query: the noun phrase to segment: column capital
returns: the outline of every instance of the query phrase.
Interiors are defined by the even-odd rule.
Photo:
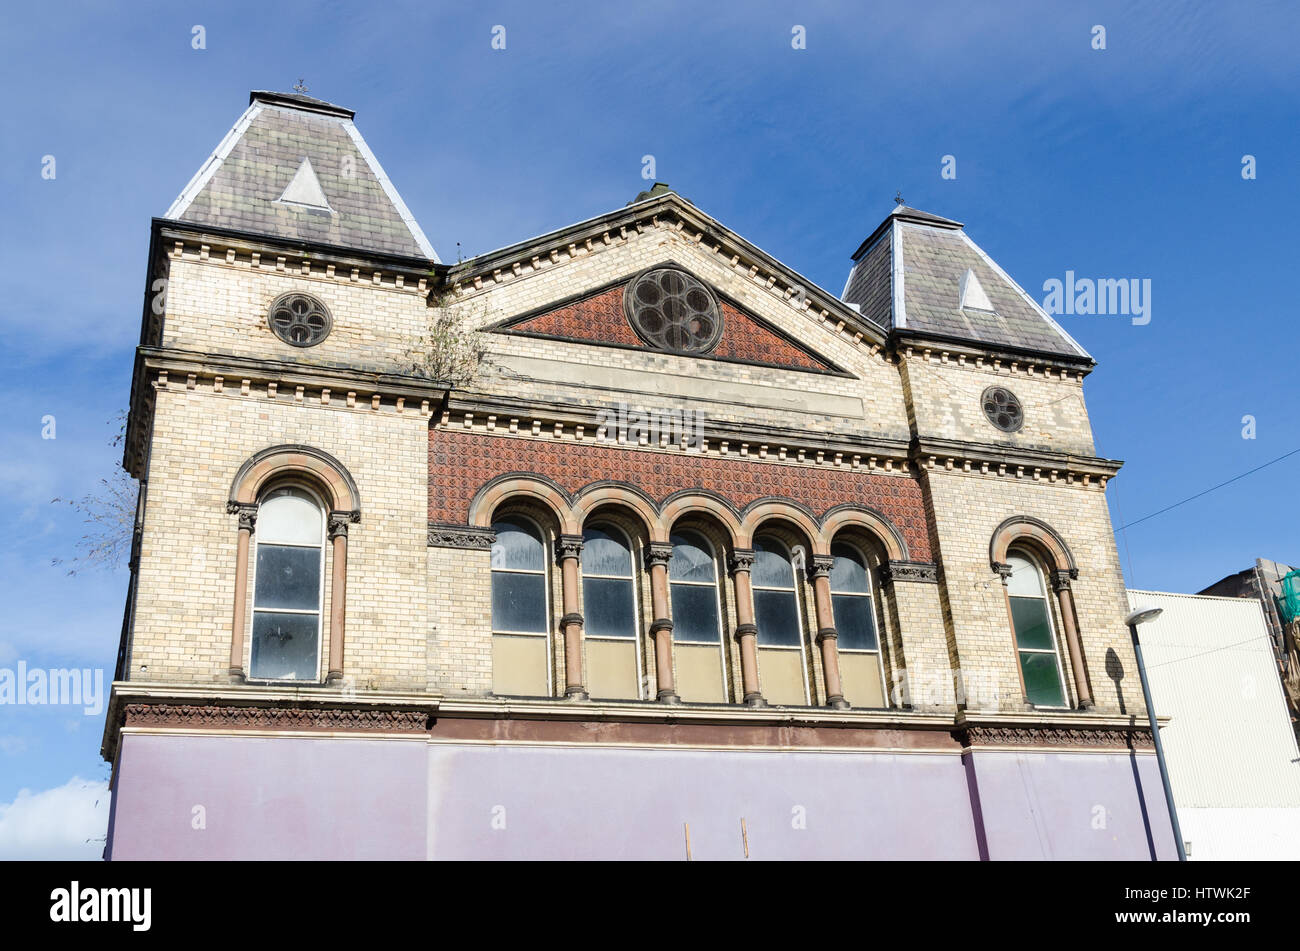
[[[807,574],[810,579],[815,580],[821,578],[829,578],[834,562],[834,557],[827,555],[813,555],[807,569]]]
[[[733,549],[729,554],[727,563],[729,572],[734,575],[738,572],[751,572],[755,558],[755,551],[751,549]]]
[[[583,537],[578,535],[561,534],[556,543],[556,554],[557,560],[561,561],[580,558],[583,547]]]
[[[1079,573],[1077,568],[1069,568],[1067,569],[1054,569],[1051,573],[1051,580],[1053,591],[1058,592],[1071,589],[1071,581],[1077,579]]]
[[[258,511],[257,503],[250,503],[227,501],[227,513],[238,515],[238,530],[253,533]]]
[[[645,562],[647,567],[662,566],[666,568],[671,560],[673,547],[670,543],[649,543],[645,549]]]
[[[348,534],[348,526],[352,520],[349,513],[339,512],[331,512],[328,517],[327,528],[327,536],[331,541],[339,537],[347,538]]]
[[[1012,574],[1012,569],[1010,565],[1004,563],[992,562],[991,565],[993,571],[997,574],[1004,585],[1008,582]]]

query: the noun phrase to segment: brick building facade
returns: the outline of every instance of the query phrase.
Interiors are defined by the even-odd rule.
[[[154,229],[124,464],[142,483],[130,592],[103,753],[115,765],[110,857],[492,857],[1169,857],[1173,847],[1124,618],[1127,604],[1104,493],[1120,463],[1096,456],[1082,390],[1094,361],[950,220],[900,206],[859,247],[841,299],[819,288],[661,185],[608,214],[453,265],[441,264],[344,109],[301,96],[253,93],[248,110]],[[474,373],[431,372],[429,340],[450,338],[483,351]]]

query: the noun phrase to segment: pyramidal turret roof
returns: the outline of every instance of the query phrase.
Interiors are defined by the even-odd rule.
[[[960,222],[899,204],[858,248],[841,298],[883,329],[1089,360],[1090,356],[1038,303],[969,238]]]
[[[165,214],[167,219],[360,250],[439,260],[432,246],[353,123],[354,111],[305,95],[253,91],[247,109]]]

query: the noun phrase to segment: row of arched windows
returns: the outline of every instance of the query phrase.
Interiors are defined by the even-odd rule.
[[[648,685],[638,550],[627,532],[613,522],[594,520],[583,528],[580,562],[587,691],[597,699],[648,699],[654,696]],[[497,693],[546,696],[554,694],[554,674],[549,634],[554,629],[547,540],[539,524],[524,514],[509,514],[492,522],[492,623],[494,638],[494,688]],[[732,699],[736,687],[724,614],[728,602],[722,553],[701,531],[682,529],[671,533],[667,577],[676,686],[680,699],[693,702],[725,702]],[[795,705],[811,703],[809,624],[801,577],[803,553],[772,533],[755,536],[751,581],[758,662],[767,701]],[[867,556],[851,543],[836,543],[831,548],[830,590],[846,692],[861,706],[883,706],[885,691],[873,589]]]

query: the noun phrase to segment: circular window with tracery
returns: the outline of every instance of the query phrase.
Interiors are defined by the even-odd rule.
[[[1024,418],[1021,403],[1013,393],[1004,387],[994,386],[985,390],[981,399],[984,412],[991,423],[998,429],[1008,433],[1016,432],[1023,426]]]
[[[287,293],[277,298],[270,307],[268,318],[270,328],[283,341],[295,347],[309,347],[321,343],[328,335],[332,326],[332,319],[328,310],[322,302],[312,296],[300,293]]]
[[[683,353],[704,353],[715,347],[721,337],[723,326],[719,305],[712,291],[691,275],[674,268],[655,268],[642,273],[627,286],[624,295],[625,313],[632,327],[645,342],[658,348]]]

